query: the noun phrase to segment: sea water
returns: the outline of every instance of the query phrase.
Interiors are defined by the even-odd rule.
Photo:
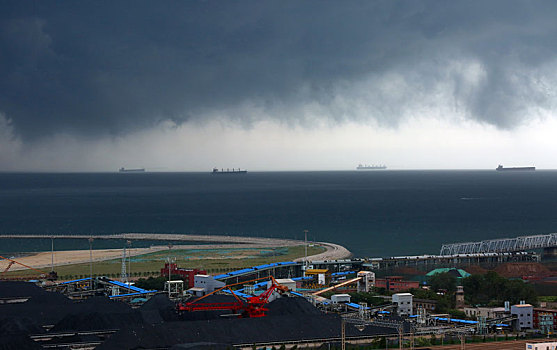
[[[43,234],[105,234],[135,232],[210,234],[303,239],[303,231],[308,230],[309,240],[334,242],[345,246],[358,257],[438,254],[442,243],[459,242],[557,232],[557,171],[514,172],[478,171],[411,171],[376,170],[372,171],[308,172],[250,172],[244,175],[214,175],[204,173],[0,173],[0,234],[22,233]],[[0,239],[0,252],[50,250],[50,239],[17,241]],[[87,241],[55,243],[64,249],[88,249]],[[105,247],[122,245],[122,242],[95,242]],[[134,246],[142,246],[148,243],[133,242]]]

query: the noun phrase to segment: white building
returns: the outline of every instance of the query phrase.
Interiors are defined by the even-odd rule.
[[[520,304],[516,305],[511,305],[511,314],[516,315],[518,320],[516,325],[518,330],[529,328],[529,329],[533,328],[533,306],[529,304]]]
[[[331,300],[333,304],[344,303],[350,303],[350,295],[348,294],[335,294],[331,296]]]
[[[543,343],[526,343],[526,350],[557,350],[557,342],[545,342]]]
[[[214,290],[225,286],[225,283],[220,281],[215,280],[212,276],[208,275],[194,275],[194,287],[189,289],[187,291],[196,296],[202,296],[206,294],[214,291]]]
[[[410,293],[397,293],[392,295],[392,302],[397,305],[397,313],[400,315],[408,315],[408,316],[413,314],[413,295]]]
[[[276,282],[281,285],[286,287],[291,291],[296,291],[296,281],[295,281],[291,279],[276,279]],[[272,283],[270,280],[267,284],[267,289],[271,287]]]

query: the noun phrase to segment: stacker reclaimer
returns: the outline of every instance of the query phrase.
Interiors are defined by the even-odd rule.
[[[236,314],[242,318],[248,318],[263,317],[268,310],[265,306],[268,302],[271,295],[276,291],[280,293],[284,293],[288,291],[288,288],[279,284],[273,276],[269,276],[228,285],[220,288],[191,302],[188,302],[184,304],[180,303],[177,307],[179,311],[201,311],[224,310],[229,310]],[[236,302],[206,303],[199,303],[199,301],[213,294],[224,290],[236,285],[238,285],[268,278],[271,280],[271,286],[263,293],[258,296],[247,297],[243,300],[233,291],[230,289],[231,294],[236,298]]]

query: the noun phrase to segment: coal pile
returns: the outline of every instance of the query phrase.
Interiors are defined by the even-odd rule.
[[[49,332],[66,331],[99,330],[118,329],[127,325],[137,325],[143,322],[141,314],[123,302],[111,300],[106,297],[93,297],[82,302],[74,302],[62,294],[54,292],[49,292],[32,283],[26,282],[1,282],[0,283],[0,297],[5,298],[30,297],[25,303],[0,304],[0,349],[32,349],[36,344],[28,335],[45,333],[43,326],[54,326]],[[72,339],[64,339],[68,341]]]
[[[103,296],[95,296],[87,299],[81,302],[76,303],[73,305],[72,312],[77,312],[82,313],[89,312],[112,313],[124,313],[131,312],[132,308],[126,303],[119,300],[111,299],[107,297]]]
[[[94,312],[92,313],[82,313],[70,314],[65,317],[52,328],[51,332],[76,331],[108,330],[115,329],[119,329],[132,324],[140,324],[144,322],[141,316],[138,312],[118,313]]]
[[[118,329],[131,324],[139,324],[143,322],[141,315],[137,310],[134,310],[126,303],[103,296],[95,296],[78,303],[73,304],[71,307],[66,309],[67,313],[52,329],[51,332],[72,331],[84,331],[95,330]]]
[[[267,314],[268,316],[289,315],[296,315],[300,314],[309,315],[319,315],[323,313],[320,310],[316,308],[304,298],[297,297],[293,298],[283,297],[275,300],[267,305],[268,310]]]
[[[20,318],[9,317],[5,318],[0,318],[0,335],[17,334],[39,334],[44,332],[44,329],[36,324],[35,320],[28,318]],[[0,307],[0,312],[2,309]]]
[[[0,295],[7,297],[31,297],[26,303],[0,305],[0,350],[19,349],[33,349],[38,344],[29,338],[29,334],[45,333],[43,325],[55,325],[48,333],[94,330],[98,331],[117,330],[97,349],[192,348],[203,345],[225,346],[265,342],[280,342],[303,339],[311,339],[341,337],[341,319],[339,315],[322,313],[304,298],[294,297],[285,297],[277,299],[265,306],[269,309],[265,318],[251,318],[221,317],[232,314],[230,310],[190,312],[177,313],[174,304],[163,294],[155,295],[138,309],[133,309],[127,304],[104,297],[93,297],[81,302],[75,302],[58,293],[51,293],[29,283],[15,282],[0,282]],[[367,326],[358,328],[347,325],[346,330],[347,336],[386,334],[396,334],[395,329]],[[200,301],[202,303],[238,302],[232,295],[213,295]],[[52,343],[71,341],[76,342],[87,341],[86,336],[73,335],[72,337],[52,339]],[[105,340],[104,336],[98,340]]]
[[[140,307],[140,312],[143,318],[144,322],[151,324],[156,324],[166,322],[176,321],[180,320],[180,319],[176,310],[176,305],[170,300],[166,294],[157,294],[152,297],[144,304]]]
[[[40,345],[28,337],[23,335],[0,335],[0,350],[23,350],[21,349],[35,350],[35,349],[39,350],[44,349]]]
[[[32,283],[16,281],[2,281],[0,284],[0,298],[14,297],[29,296],[29,297],[38,296],[48,292]]]
[[[341,337],[341,317],[335,314],[325,314],[319,311],[303,298],[280,298],[268,304],[269,311],[267,316],[262,318],[219,318],[203,320],[193,320],[174,322],[169,322],[159,325],[144,325],[123,329],[115,334],[97,349],[119,349],[123,348],[134,349],[178,346],[180,344],[186,345],[201,342],[211,342],[230,345],[263,342],[277,342],[293,340]],[[355,327],[346,326],[346,332],[348,336],[384,334],[396,334],[395,329],[367,326],[360,331]]]
[[[60,293],[48,292],[32,283],[24,282],[0,282],[0,294],[3,298],[12,297],[30,297],[28,301],[23,303],[1,305],[0,319],[7,318],[12,318],[19,319],[24,318],[33,319],[37,325],[44,325],[53,324],[57,322],[66,315],[73,305],[72,301]]]
[[[13,282],[0,282],[0,297],[5,298],[29,297],[29,300],[23,303],[11,304],[4,304],[0,305],[0,350],[23,349],[41,349],[41,347],[28,337],[29,334],[33,334],[44,333],[44,329],[40,326],[55,321],[56,317],[51,318],[47,310],[55,310],[68,305],[70,301],[62,295],[48,292],[32,283],[22,282]]]
[[[211,350],[226,350],[230,349],[230,346],[226,344],[222,344],[210,342],[195,342],[197,343],[181,344],[175,345],[170,348],[170,350],[182,350],[189,349],[204,350],[202,349]]]

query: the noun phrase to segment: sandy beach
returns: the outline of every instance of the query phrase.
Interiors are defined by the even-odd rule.
[[[157,240],[200,242],[216,242],[212,244],[195,244],[173,245],[171,249],[227,249],[289,247],[304,245],[303,241],[267,238],[228,236],[184,235],[162,235],[155,235]],[[57,266],[90,262],[91,251],[87,250],[54,251],[54,265]],[[325,252],[308,257],[309,260],[331,260],[348,258],[352,254],[344,247],[336,244],[325,242],[311,243],[325,247]],[[50,251],[29,254],[16,259],[19,263],[27,265],[37,269],[48,269],[51,265],[52,256]],[[92,258],[94,262],[122,258],[122,249],[92,249]],[[127,251],[127,256],[137,256],[162,251],[169,249],[168,245],[160,245],[147,248],[132,248]],[[145,234],[122,234],[110,236],[114,238],[134,240],[145,239],[154,240],[153,235]],[[24,270],[28,268],[18,264],[13,264],[8,271]],[[4,271],[10,262],[6,260],[0,260],[0,271]],[[106,239],[106,236],[93,236],[94,239]],[[57,238],[77,238],[73,236],[57,236]],[[303,257],[295,260],[302,261]],[[88,238],[91,236],[84,236],[81,238]],[[222,242],[230,242],[226,244]]]

